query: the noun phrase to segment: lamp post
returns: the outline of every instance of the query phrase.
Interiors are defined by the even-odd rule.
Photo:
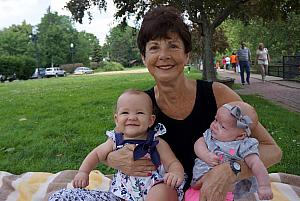
[[[73,67],[73,71],[74,69],[74,44],[72,43],[70,43],[70,49],[71,55],[71,59]]]
[[[35,50],[36,61],[36,65],[38,76],[40,76],[39,67],[39,54],[37,44],[38,39],[38,35],[36,34],[38,34],[37,27],[35,26],[32,27],[32,31],[29,35],[30,40],[31,39],[34,44]]]

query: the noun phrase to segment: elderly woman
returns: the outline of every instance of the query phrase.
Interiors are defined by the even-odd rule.
[[[168,143],[178,159],[181,162],[188,177],[185,187],[187,189],[192,178],[192,172],[195,156],[194,149],[194,144],[197,140],[209,126],[214,119],[218,108],[226,103],[234,101],[241,101],[241,98],[232,90],[223,84],[216,82],[210,82],[198,80],[191,80],[185,77],[184,72],[184,67],[187,63],[189,59],[189,54],[192,48],[190,32],[180,12],[172,7],[160,7],[150,10],[145,16],[138,37],[138,46],[144,63],[150,73],[156,81],[155,86],[147,91],[153,102],[157,112],[157,117],[156,122],[165,125],[167,132],[162,138]],[[201,200],[219,201],[224,199],[233,184],[238,180],[251,176],[252,173],[243,161],[239,161],[234,164],[228,162],[215,167],[198,182],[198,186],[201,187]],[[121,171],[128,175],[141,176],[147,176],[155,167],[150,160],[146,158],[135,161],[133,159],[133,153],[134,145],[128,145],[121,149],[110,153],[107,158],[108,165]],[[281,150],[263,126],[259,123],[253,130],[253,137],[257,138],[260,144],[259,149],[261,159],[266,167],[268,167],[278,162],[281,157]],[[157,198],[149,198],[149,200],[178,200],[176,190],[165,185],[159,185],[159,190],[164,192],[164,196]],[[74,190],[70,190],[69,193],[74,193]],[[85,195],[91,192],[85,191]]]

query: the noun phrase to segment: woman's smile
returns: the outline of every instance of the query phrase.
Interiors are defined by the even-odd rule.
[[[163,70],[168,70],[174,67],[176,65],[157,65],[156,67]]]

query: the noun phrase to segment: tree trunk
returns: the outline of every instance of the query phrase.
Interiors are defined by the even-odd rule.
[[[212,42],[213,37],[214,29],[207,26],[204,26],[203,29],[203,70],[203,80],[214,81],[216,80],[216,74],[213,61]]]

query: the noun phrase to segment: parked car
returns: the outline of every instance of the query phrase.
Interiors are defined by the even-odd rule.
[[[16,75],[14,72],[13,74],[8,76],[2,75],[0,73],[0,82],[3,83],[7,80],[7,81],[11,82],[15,80],[16,80]]]
[[[77,67],[74,71],[74,75],[87,74],[92,74],[94,71],[91,69],[87,67]]]
[[[66,72],[62,69],[58,67],[53,67],[49,68],[46,68],[45,73],[45,77],[51,77],[56,76],[54,77],[62,76],[66,76]]]
[[[44,78],[45,76],[46,69],[44,68],[36,68],[35,71],[31,77],[31,79]]]

